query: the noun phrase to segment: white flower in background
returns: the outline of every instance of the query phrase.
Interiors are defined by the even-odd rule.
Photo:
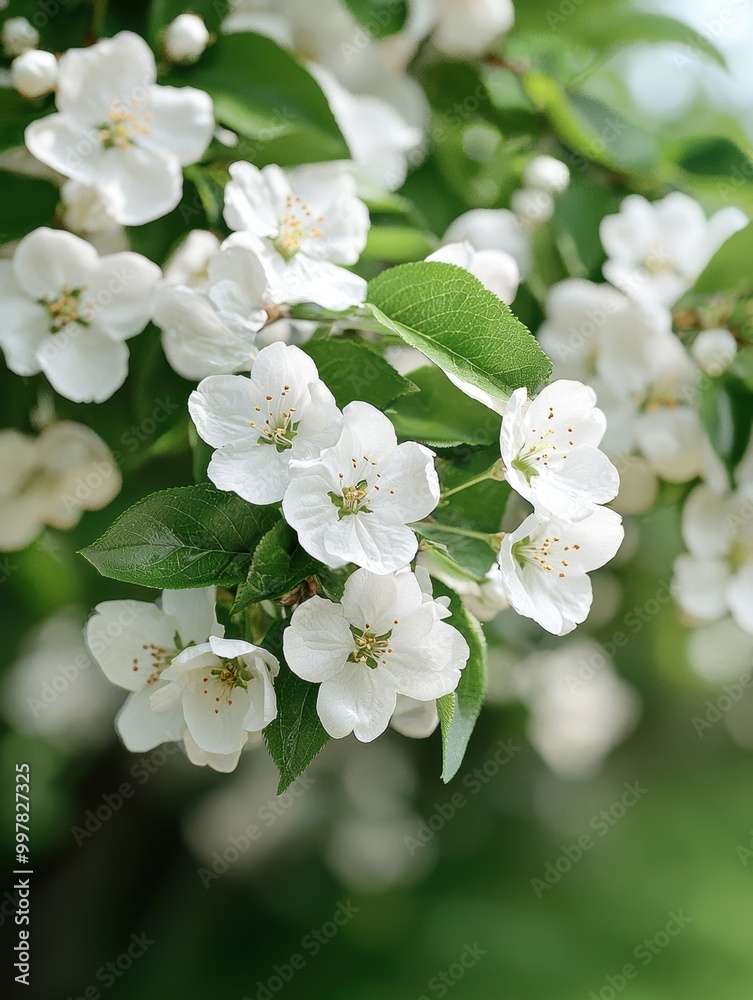
[[[57,393],[76,402],[101,402],[109,397],[126,381],[129,353],[125,341],[143,330],[149,318],[154,290],[161,273],[156,264],[130,251],[102,256],[87,242],[67,232],[38,228],[19,243],[12,262],[0,261],[0,342],[9,368],[17,374],[29,376],[42,370]]]
[[[196,229],[189,232],[176,250],[170,255],[163,268],[164,280],[169,284],[187,286],[205,291],[209,289],[209,262],[220,252],[221,242],[215,234],[207,230]]]
[[[530,235],[522,228],[516,215],[508,209],[473,209],[458,217],[448,228],[442,240],[443,244],[467,241],[477,250],[498,250],[507,253],[517,262],[521,279],[525,279],[532,269],[532,255]]]
[[[679,604],[688,614],[702,621],[712,621],[730,612],[738,627],[753,635],[753,502],[749,485],[733,495],[719,496],[703,484],[693,491],[684,506],[682,517],[682,533],[689,552],[678,557],[675,563],[674,593]]]
[[[634,689],[617,675],[601,647],[592,641],[575,639],[565,643],[555,651],[535,654],[523,661],[515,670],[514,678],[519,695],[529,709],[527,735],[532,745],[553,772],[568,780],[587,778],[596,772],[609,752],[627,737],[635,727],[640,713],[640,700]]]
[[[156,63],[148,44],[138,35],[125,31],[85,49],[70,49],[60,58],[56,113],[34,121],[26,128],[25,141],[33,155],[65,176],[99,187],[117,221],[125,225],[140,225],[163,216],[178,205],[182,192],[182,168],[201,158],[212,137],[214,126],[212,101],[206,93],[189,87],[155,87]]]
[[[501,454],[508,483],[540,512],[546,512],[566,520],[580,520],[589,516],[598,504],[606,503],[615,497],[619,488],[619,477],[616,469],[599,447],[606,428],[605,416],[596,406],[596,392],[579,382],[560,380],[547,386],[529,403],[525,387],[513,391],[503,417],[500,440]]]
[[[719,376],[731,365],[736,356],[738,348],[737,342],[734,336],[729,330],[722,328],[702,330],[691,343],[690,352],[702,372],[713,377]]]
[[[365,301],[366,281],[339,266],[356,263],[364,247],[370,223],[368,209],[357,197],[355,180],[342,164],[321,163],[284,170],[273,164],[260,169],[247,162],[238,162],[229,167],[231,179],[225,189],[225,218],[231,229],[242,231],[242,236],[231,237],[230,246],[239,241],[259,254],[267,276],[269,301],[278,304],[315,302],[325,308],[340,310]]]
[[[553,517],[547,518],[533,513],[515,530],[503,538],[499,555],[502,584],[510,604],[518,614],[533,619],[543,628],[555,635],[565,635],[586,619],[592,603],[593,593],[588,573],[606,564],[617,552],[624,535],[620,516],[609,508],[597,507],[588,517],[574,524]]]
[[[38,45],[40,40],[40,34],[25,17],[11,17],[4,22],[0,38],[5,56],[11,58],[19,56],[29,50],[35,49]]]
[[[486,288],[494,293],[504,302],[509,305],[514,301],[520,282],[520,270],[514,258],[508,252],[493,249],[475,250],[469,241],[465,240],[461,242],[446,244],[426,258],[427,261],[436,261],[454,264],[461,267],[478,278]]]
[[[319,459],[291,463],[292,480],[283,499],[283,510],[286,520],[297,531],[300,543],[306,551],[334,569],[352,562],[377,574],[388,574],[405,566],[417,553],[417,538],[408,524],[429,515],[439,501],[439,483],[431,451],[413,441],[398,445],[393,425],[378,409],[364,402],[354,400],[344,408],[341,435],[336,445],[323,451]]]
[[[441,51],[451,56],[472,58],[480,56],[489,51],[498,36],[509,31],[514,26],[515,12],[512,0],[434,0],[437,20],[432,37],[435,46]]]
[[[172,368],[186,379],[198,380],[210,375],[250,369],[257,352],[256,335],[268,318],[263,306],[267,297],[267,281],[264,269],[256,253],[244,246],[230,246],[226,243],[217,255],[210,257],[207,265],[208,289],[164,283],[157,290],[152,318],[155,324],[161,328],[163,349]]]
[[[240,375],[216,375],[203,380],[189,398],[189,410],[200,437],[216,449],[208,467],[208,477],[220,489],[233,492],[255,504],[270,504],[282,500],[290,480],[290,461],[317,458],[323,449],[334,445],[338,440],[342,418],[330,391],[320,379],[315,363],[297,347],[276,343],[262,349],[254,363],[250,379]]]
[[[553,217],[555,205],[553,197],[548,191],[530,188],[521,188],[513,192],[510,199],[510,207],[520,221],[521,227],[532,229],[549,221]]]
[[[29,99],[36,99],[53,91],[57,85],[58,73],[58,65],[56,57],[52,52],[31,49],[16,57],[11,66],[11,84],[22,97]]]
[[[554,377],[571,378],[592,383],[594,375],[608,384],[611,391],[621,396],[643,394],[660,371],[657,362],[657,344],[675,340],[672,330],[672,316],[667,308],[651,303],[637,302],[606,284],[598,284],[582,279],[568,279],[557,284],[549,290],[546,301],[546,318],[539,331],[539,342],[554,363]]]
[[[111,737],[111,718],[117,706],[115,692],[100,674],[86,648],[82,634],[83,612],[71,607],[50,617],[29,635],[17,661],[5,672],[2,688],[2,709],[4,717],[13,729],[49,740],[60,745],[88,753]]]
[[[118,225],[105,198],[97,187],[68,179],[61,187],[61,198],[63,205],[65,227],[77,234],[86,235],[105,232],[115,229]]]
[[[523,182],[526,187],[543,190],[551,195],[557,195],[563,193],[570,184],[570,172],[566,164],[560,160],[548,155],[539,155],[529,162],[523,173]]]
[[[499,566],[494,563],[483,580],[472,577],[450,560],[445,559],[437,550],[427,549],[418,553],[416,564],[416,574],[426,571],[453,589],[463,600],[464,605],[478,619],[483,622],[492,620],[503,610],[509,607],[502,584]]]
[[[419,149],[423,138],[421,130],[409,124],[390,103],[370,95],[352,94],[339,84],[335,77],[313,63],[309,69],[322,88],[351,154],[353,170],[360,188],[368,192],[393,191],[401,187],[407,175],[410,155]]]
[[[152,695],[168,685],[162,675],[175,657],[187,647],[196,648],[193,644],[206,642],[210,636],[222,636],[224,629],[217,621],[215,610],[216,587],[192,590],[164,591],[158,604],[130,600],[102,602],[97,606],[86,627],[86,638],[90,652],[109,681],[130,693],[116,719],[116,728],[126,748],[132,752],[145,752],[164,742],[176,742],[182,739],[186,726],[179,702],[171,711],[159,713],[152,710],[150,700]]]
[[[62,530],[70,529],[78,523],[84,510],[101,510],[118,494],[122,483],[120,472],[107,445],[88,427],[69,421],[62,421],[49,426],[34,439],[12,429],[0,431],[0,550],[21,549],[34,539],[46,525]]]
[[[395,710],[390,720],[390,726],[402,735],[416,739],[427,738],[435,731],[439,723],[439,718],[436,704],[436,700],[420,701],[403,694],[398,694]]]
[[[162,40],[163,51],[167,61],[178,64],[191,64],[196,62],[204,52],[209,41],[210,35],[202,18],[194,14],[184,13],[175,18],[166,28]]]
[[[680,192],[673,192],[659,201],[651,203],[640,195],[632,194],[623,200],[618,214],[604,217],[600,229],[602,243],[609,258],[603,268],[604,275],[613,285],[640,301],[654,301],[670,307],[692,286],[719,247],[732,235],[746,225],[748,220],[744,213],[733,207],[724,208],[707,220],[701,207],[694,199]]]
[[[151,695],[151,708],[158,713],[182,712],[189,736],[198,749],[209,755],[230,755],[226,770],[232,770],[250,735],[255,736],[276,717],[277,709],[273,681],[279,671],[279,660],[268,651],[243,640],[233,640],[210,636],[209,641],[183,650],[162,673],[161,678],[168,683]]]
[[[455,690],[470,652],[460,632],[442,620],[450,615],[446,607],[425,595],[415,575],[408,570],[380,577],[361,569],[348,578],[341,605],[316,596],[298,606],[284,635],[285,657],[292,671],[304,679],[320,683],[316,709],[324,727],[333,738],[341,738],[352,732],[363,742],[370,742],[385,730],[396,708],[398,693],[423,701],[433,700]]]

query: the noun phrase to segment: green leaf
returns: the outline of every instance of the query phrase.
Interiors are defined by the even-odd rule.
[[[401,31],[405,25],[408,15],[408,5],[407,0],[344,0],[346,6],[355,20],[375,38],[383,38]],[[343,54],[357,57],[362,47],[358,43],[358,36],[352,39],[351,47],[343,45]]]
[[[281,795],[303,772],[326,744],[329,738],[320,721],[316,709],[318,686],[298,678],[285,663],[283,652],[283,632],[288,622],[276,622],[269,630],[263,642],[264,647],[274,654],[280,660],[280,672],[275,681],[275,690],[277,701],[277,716],[264,730],[264,738],[270,754],[278,768],[280,777],[276,794]]]
[[[333,570],[320,565],[316,573],[316,579],[325,596],[332,601],[336,603],[340,603],[343,597],[345,584],[349,576],[348,570]]]
[[[231,493],[221,492],[208,483],[156,492],[131,507],[95,542],[81,552],[103,576],[134,584],[162,589],[198,588],[211,585],[232,586],[245,581],[251,562],[251,553],[261,538],[281,516],[276,507],[255,507]]]
[[[710,295],[734,291],[753,290],[753,269],[750,264],[753,259],[753,222],[731,236],[716,253],[695,283],[692,293]]]
[[[678,165],[686,172],[702,177],[746,177],[749,184],[753,181],[753,172],[749,158],[734,141],[723,135],[714,135],[694,138],[685,145],[678,159]]]
[[[58,188],[46,180],[3,172],[0,173],[3,196],[0,202],[0,244],[23,237],[38,227],[52,224],[59,198]]]
[[[472,275],[455,265],[438,262],[422,262],[397,266],[381,274],[370,283],[368,300],[376,317],[388,330],[397,334],[445,370],[498,397],[508,397],[518,387],[524,386],[535,392],[551,373],[551,363],[527,329],[501,300]]]
[[[301,347],[316,363],[321,378],[331,390],[340,408],[357,399],[370,403],[379,409],[383,409],[399,396],[414,391],[414,387],[410,381],[404,378],[382,357],[359,342],[337,338],[330,338],[322,340],[311,340]]]
[[[255,140],[253,149],[245,149],[242,158],[258,160],[259,148],[273,140],[294,140],[299,152],[299,162],[344,158],[349,158],[350,154],[321,88],[301,63],[269,38],[252,33],[224,34],[205,54],[199,64],[186,69],[174,69],[166,82],[197,87],[208,92],[213,99],[216,117],[225,125],[249,139]]]
[[[419,392],[404,396],[393,403],[388,414],[400,438],[421,442],[432,447],[451,447],[459,444],[488,445],[499,439],[501,419],[499,415],[482,404],[472,399],[453,384],[439,368],[426,366],[410,373],[411,381],[418,387]]]
[[[24,145],[24,133],[27,126],[33,121],[54,111],[54,106],[51,98],[46,98],[40,101],[30,101],[23,98],[10,86],[0,88],[0,151]]]
[[[470,657],[461,674],[460,682],[454,694],[438,700],[442,741],[443,757],[442,779],[446,784],[456,775],[461,765],[476,722],[484,702],[487,675],[486,660],[486,643],[481,625],[465,607],[457,594],[440,582],[434,580],[434,597],[449,596],[452,615],[446,622],[458,629],[466,640],[470,650]],[[453,703],[451,709],[446,699],[451,699]]]
[[[281,520],[262,537],[255,549],[247,580],[239,587],[233,609],[233,615],[253,604],[268,599],[276,599],[291,590],[306,577],[312,574],[319,564],[300,547],[295,531]]]
[[[728,473],[732,474],[745,453],[751,436],[751,422],[750,417],[753,406],[753,396],[741,383],[729,376],[707,381],[702,390],[700,410],[701,419],[713,449],[722,461]]]

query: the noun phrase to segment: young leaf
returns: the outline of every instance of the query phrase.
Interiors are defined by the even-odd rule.
[[[266,599],[275,599],[290,590],[315,571],[319,564],[300,547],[296,534],[282,519],[265,534],[256,547],[247,579],[238,589],[233,614],[242,611],[250,605]]]
[[[346,6],[355,20],[361,25],[375,38],[383,38],[398,32],[404,27],[408,16],[408,5],[407,0],[344,0]],[[352,42],[353,52],[349,54],[347,49],[343,50],[347,57],[358,54],[357,37]]]
[[[692,292],[696,294],[706,294],[711,295],[726,292],[749,290],[753,289],[753,272],[750,266],[750,261],[753,254],[753,222],[734,234],[721,246],[697,280]]]
[[[465,607],[457,594],[449,588],[434,580],[434,596],[449,596],[452,617],[446,620],[461,632],[470,647],[470,657],[461,674],[460,682],[454,694],[438,700],[443,753],[442,779],[446,784],[454,777],[459,769],[484,700],[486,688],[486,643],[481,626]],[[453,701],[452,711],[447,701],[450,697]]]
[[[451,447],[459,444],[488,445],[499,439],[500,429],[500,416],[482,404],[472,399],[450,381],[439,368],[426,366],[411,373],[411,381],[418,387],[419,392],[404,396],[393,403],[388,414],[399,437],[420,442],[431,447]]]
[[[260,539],[281,518],[277,507],[255,507],[231,493],[221,492],[208,483],[156,492],[131,507],[95,542],[81,552],[103,576],[134,584],[162,589],[198,588],[211,585],[232,586],[246,579],[251,562],[251,553]]]
[[[320,376],[334,395],[337,405],[341,408],[356,399],[370,403],[382,410],[399,396],[414,391],[415,387],[378,354],[355,341],[329,338],[324,340],[312,340],[301,347],[316,363]]]
[[[400,265],[385,271],[369,284],[368,301],[376,318],[390,331],[397,334],[445,370],[494,396],[507,398],[517,387],[525,386],[534,393],[551,373],[551,363],[527,329],[501,300],[464,269],[442,262],[422,262]]]
[[[280,660],[280,672],[274,683],[277,701],[277,716],[264,730],[264,740],[280,774],[277,794],[281,795],[303,772],[326,744],[329,738],[319,719],[316,708],[318,686],[301,679],[291,671],[284,660],[283,649],[283,633],[287,622],[276,622],[269,630],[263,642],[264,646]]]

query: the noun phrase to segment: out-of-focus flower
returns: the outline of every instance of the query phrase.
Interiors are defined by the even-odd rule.
[[[162,40],[162,46],[166,59],[170,62],[178,64],[191,64],[196,62],[206,49],[210,36],[205,24],[201,17],[194,14],[184,13],[175,18],[166,28]]]
[[[737,342],[733,334],[728,329],[718,328],[704,330],[700,332],[691,344],[690,353],[702,371],[706,374],[715,377],[723,373],[733,362],[737,353]]]
[[[548,155],[539,155],[527,164],[523,174],[523,182],[526,187],[538,189],[545,191],[552,195],[562,194],[567,188],[570,181],[570,173],[566,164],[560,160]]]
[[[39,33],[25,17],[11,17],[4,22],[0,37],[5,55],[10,58],[17,57],[30,50],[34,49],[38,46],[40,39]]]
[[[462,242],[467,240],[475,250],[500,250],[510,255],[517,262],[521,278],[525,279],[530,272],[532,265],[532,254],[529,234],[522,228],[516,215],[508,209],[486,209],[480,208],[470,210],[457,218],[449,227],[443,237],[443,244]]]
[[[484,286],[495,294],[509,306],[515,298],[520,281],[520,271],[516,261],[509,253],[501,250],[475,250],[469,241],[446,244],[425,259],[455,264],[468,271],[480,280]]]
[[[48,427],[35,439],[14,430],[0,431],[0,549],[7,550],[21,549],[34,539],[46,525],[63,530],[69,529],[77,524],[84,510],[97,510],[106,506],[119,492],[122,483],[120,472],[107,445],[88,427],[69,421],[61,421]]]
[[[61,187],[61,194],[66,228],[78,234],[87,235],[110,231],[118,225],[111,212],[107,201],[99,189],[91,185],[68,179]]]
[[[34,49],[30,49],[15,58],[11,66],[11,81],[13,86],[20,95],[28,99],[36,99],[53,91],[57,85],[58,73],[58,64],[55,55],[50,52]]]
[[[464,58],[478,57],[489,50],[499,35],[508,32],[514,24],[515,12],[512,0],[433,0],[437,18],[432,37],[435,46],[441,51],[449,55]]]
[[[220,241],[214,233],[206,230],[191,230],[177,249],[173,252],[164,265],[164,279],[169,284],[186,286],[204,291],[209,288],[209,262],[220,250]]]
[[[542,225],[551,219],[554,213],[554,199],[548,191],[530,188],[521,188],[513,192],[510,201],[511,209],[519,219],[522,226],[532,228]]]

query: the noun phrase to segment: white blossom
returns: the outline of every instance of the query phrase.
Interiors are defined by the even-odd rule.
[[[427,738],[435,731],[439,723],[439,718],[436,700],[421,701],[402,694],[398,694],[395,710],[390,720],[390,726],[402,735],[416,739]]]
[[[484,286],[498,296],[503,302],[510,305],[515,298],[520,282],[520,272],[517,262],[510,254],[502,250],[490,249],[475,250],[468,240],[455,243],[447,243],[426,258],[427,261],[436,261],[454,264],[461,267],[478,278]]]
[[[88,427],[69,421],[63,421],[47,426],[35,439],[12,429],[0,431],[0,550],[21,549],[34,539],[46,525],[63,530],[76,526],[84,510],[98,510],[106,506],[119,492],[122,482],[120,472],[106,444]]]
[[[548,155],[539,155],[529,162],[523,173],[523,182],[526,187],[538,189],[545,191],[552,195],[562,194],[567,188],[570,181],[570,172],[566,164],[560,160]]]
[[[54,90],[57,84],[58,72],[58,65],[54,53],[34,49],[30,49],[15,58],[11,66],[11,84],[22,97],[29,99],[37,99]]]
[[[284,635],[285,657],[292,671],[304,679],[320,683],[316,708],[326,731],[336,739],[352,733],[363,742],[370,742],[385,730],[396,708],[398,693],[423,701],[429,701],[454,691],[469,655],[468,645],[457,630],[442,620],[450,615],[445,606],[427,598],[414,574],[408,570],[379,577],[362,569],[348,577],[341,605],[316,596],[298,606]]]
[[[87,242],[67,232],[38,228],[18,244],[12,262],[0,261],[0,341],[9,369],[20,375],[32,375],[42,370],[57,393],[77,402],[101,402],[111,396],[126,380],[129,353],[125,341],[141,331],[149,319],[154,289],[161,273],[157,266],[145,258],[129,251],[102,256]]]
[[[70,49],[60,58],[56,113],[34,121],[26,128],[25,142],[35,157],[65,176],[99,187],[117,221],[126,225],[140,225],[165,215],[178,205],[182,192],[182,168],[201,158],[213,134],[214,122],[212,101],[206,93],[190,87],[156,87],[156,64],[150,48],[139,35],[125,31],[85,49]]]
[[[220,252],[221,242],[215,234],[207,230],[190,230],[185,238],[164,264],[164,280],[170,284],[187,286],[205,291],[209,289],[209,262]]]
[[[589,516],[597,505],[613,499],[619,490],[619,475],[607,457],[599,448],[606,426],[604,414],[596,406],[596,395],[593,389],[578,382],[559,380],[547,386],[529,402],[526,388],[514,390],[502,420],[500,444],[506,479],[515,490],[541,512],[546,512],[567,520],[580,520]]]
[[[427,516],[438,505],[439,484],[433,461],[433,453],[415,442],[399,444],[390,420],[370,404],[355,400],[344,408],[342,430],[337,444],[325,450],[318,459],[291,463],[292,480],[282,501],[285,518],[298,533],[300,543],[307,552],[334,569],[352,562],[377,574],[391,573],[409,563],[417,551],[417,538],[408,524]]]
[[[111,231],[117,227],[117,223],[104,196],[97,187],[68,179],[61,187],[61,199],[63,203],[65,226],[76,234],[87,235]]]
[[[498,36],[509,31],[514,24],[515,12],[512,0],[434,0],[437,20],[432,37],[435,46],[441,51],[452,56],[468,58],[481,56],[489,50]]]
[[[276,304],[315,302],[325,308],[340,310],[365,301],[366,282],[339,265],[355,264],[364,246],[369,226],[368,209],[358,198],[354,179],[342,164],[321,163],[284,170],[273,164],[260,169],[245,161],[229,166],[231,179],[225,189],[225,218],[230,228],[240,231],[228,244],[248,246],[259,255],[267,276],[269,301]]]
[[[166,28],[162,40],[163,51],[168,61],[178,64],[191,64],[196,62],[206,49],[210,36],[205,24],[201,17],[194,14],[184,13],[176,17]]]
[[[10,58],[17,57],[30,50],[34,49],[38,46],[40,39],[39,33],[25,17],[10,17],[3,24],[0,38],[5,55]]]
[[[507,209],[473,209],[458,217],[448,228],[442,240],[443,244],[467,241],[477,250],[498,250],[507,253],[517,262],[521,278],[525,279],[531,271],[533,262],[530,235],[522,228],[519,220],[513,212]]]
[[[513,192],[510,201],[510,206],[512,210],[519,219],[523,227],[535,228],[549,221],[554,213],[554,199],[549,192],[541,189],[527,188],[521,188]]]
[[[256,358],[250,378],[239,375],[216,375],[203,380],[189,398],[189,410],[200,437],[216,449],[207,470],[209,478],[219,489],[231,491],[257,505],[281,501],[290,482],[290,461],[317,458],[322,450],[338,442],[342,417],[330,391],[320,379],[315,363],[297,347],[276,343],[263,349]]]
[[[597,507],[587,518],[573,524],[554,517],[546,518],[534,512],[516,530],[503,537],[499,555],[501,581],[509,603],[518,614],[533,619],[543,628],[555,635],[565,635],[586,619],[592,603],[593,593],[588,573],[606,564],[617,552],[624,535],[620,516],[609,508]]]
[[[734,336],[729,330],[722,328],[702,330],[691,343],[690,352],[702,372],[713,377],[719,376],[731,365],[735,358],[738,348],[737,342]]]

